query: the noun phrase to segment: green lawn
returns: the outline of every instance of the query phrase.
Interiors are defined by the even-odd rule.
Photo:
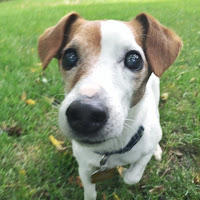
[[[19,0],[17,1],[6,1],[0,2],[0,100],[1,104],[0,111],[0,200],[48,199],[57,200],[61,199],[78,200],[83,199],[83,189],[78,178],[77,165],[71,153],[70,143],[65,143],[69,148],[63,152],[58,151],[50,142],[49,135],[53,135],[58,139],[63,140],[57,125],[57,119],[58,107],[52,105],[53,98],[62,101],[63,97],[63,86],[55,59],[44,73],[41,69],[37,53],[37,41],[39,36],[46,28],[55,24],[62,16],[71,11],[76,11],[89,20],[106,19],[129,20],[141,12],[146,12],[154,16],[164,25],[173,29],[181,36],[184,46],[179,57],[172,67],[161,77],[161,93],[169,93],[168,101],[160,101],[161,124],[163,129],[163,137],[161,144],[163,151],[163,160],[159,163],[153,158],[150,162],[141,181],[137,185],[131,186],[125,185],[119,175],[112,180],[97,185],[98,199],[123,200],[172,199],[195,200],[200,199],[200,69],[200,0],[176,0],[171,1],[135,0],[124,1],[110,0],[103,1],[97,0],[70,1],[58,0]],[[16,126],[22,129],[18,136],[10,128]],[[35,100],[36,105],[27,105],[26,99]],[[69,4],[65,2],[79,2]],[[44,77],[48,82],[43,82]]]

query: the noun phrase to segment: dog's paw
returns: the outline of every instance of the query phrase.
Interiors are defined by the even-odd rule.
[[[159,144],[158,144],[154,153],[155,159],[159,161],[163,160],[162,159],[162,150]]]
[[[137,184],[140,180],[142,178],[136,175],[134,175],[128,172],[127,172],[123,174],[123,179],[126,184],[130,185]]]
[[[95,192],[90,192],[90,193],[85,191],[84,194],[84,200],[96,200],[97,196],[96,190]]]

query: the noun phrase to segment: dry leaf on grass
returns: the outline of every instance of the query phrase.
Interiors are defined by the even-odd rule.
[[[65,143],[62,141],[57,140],[53,135],[50,135],[49,138],[51,142],[56,148],[58,151],[63,151],[67,149],[67,147],[64,147],[61,145]]]
[[[23,92],[21,96],[21,100],[23,101],[28,105],[35,105],[36,103],[36,101],[32,99],[26,99],[27,97],[25,92]]]
[[[154,188],[148,191],[152,194],[161,193],[163,193],[165,190],[164,185],[160,185],[162,186],[157,186]]]
[[[161,95],[161,99],[164,101],[168,101],[167,100],[169,96],[169,93],[164,93]]]
[[[103,193],[103,200],[106,200],[107,198],[105,193]]]
[[[120,200],[120,199],[116,193],[113,193],[113,195],[115,199],[116,200]]]
[[[26,94],[27,93],[23,92],[21,98],[22,101],[25,101],[26,99]]]
[[[176,151],[171,151],[172,153],[179,157],[182,157],[183,156],[183,152],[182,154],[179,150],[174,150]]]
[[[4,131],[8,133],[9,136],[18,136],[18,137],[22,135],[22,128],[21,127],[16,125],[17,126],[15,126],[8,128],[3,129]]]
[[[191,83],[195,81],[197,79],[194,77],[193,76],[190,80]]]
[[[26,104],[29,105],[35,105],[36,103],[36,101],[32,99],[29,99],[25,100]]]
[[[194,183],[196,184],[200,184],[200,174],[197,174],[194,178]]]
[[[20,169],[19,172],[20,175],[26,175],[26,170],[22,169]]]
[[[83,188],[83,185],[79,176],[73,177],[75,176],[70,176],[68,180],[69,185],[70,184],[74,184],[77,185],[82,188]]]
[[[31,73],[33,73],[37,72],[42,71],[42,68],[40,66],[35,68],[30,68]]]
[[[120,176],[122,176],[123,170],[124,172],[124,167],[121,167],[121,166],[117,168],[117,170]]]

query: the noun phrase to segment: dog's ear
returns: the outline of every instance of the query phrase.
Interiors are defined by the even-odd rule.
[[[72,33],[83,23],[84,19],[80,17],[77,13],[73,12],[72,12],[62,18],[56,25],[45,30],[45,32],[39,37],[38,46],[38,53],[42,63],[43,69],[45,69],[48,65],[52,58],[54,57],[59,59],[61,56],[61,52],[63,48],[66,44],[69,39],[71,33]]]
[[[149,15],[144,13],[139,14],[141,15],[136,16],[136,20],[142,25],[143,33],[143,42],[143,46],[147,59],[152,71],[159,77],[163,74],[163,72],[169,68],[175,60],[177,57],[179,52],[182,47],[182,42],[180,38],[172,31],[168,29],[158,22],[156,19]]]

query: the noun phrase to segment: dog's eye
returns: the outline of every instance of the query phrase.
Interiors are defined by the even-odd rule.
[[[68,49],[64,52],[62,60],[62,65],[65,70],[69,70],[75,66],[78,60],[77,54],[75,49]]]
[[[143,65],[143,61],[140,54],[136,51],[130,51],[126,54],[125,59],[125,66],[131,70],[134,71],[138,71],[142,69]]]

